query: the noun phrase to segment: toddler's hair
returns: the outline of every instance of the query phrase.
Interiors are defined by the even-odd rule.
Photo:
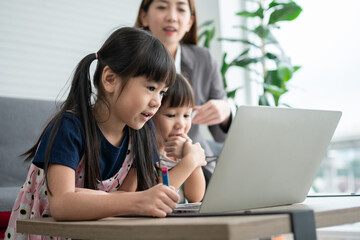
[[[195,98],[192,87],[188,81],[184,76],[180,74],[176,74],[176,80],[173,86],[169,88],[162,100],[162,102],[161,107],[168,103],[167,107],[169,107],[173,108],[186,106],[193,107],[195,106]]]
[[[172,57],[164,45],[150,33],[140,29],[129,27],[124,27],[113,32],[97,53],[93,53],[89,54],[80,61],[75,71],[68,97],[61,106],[60,111],[51,120],[34,146],[23,154],[27,160],[31,160],[35,156],[37,147],[46,130],[50,127],[51,132],[45,155],[44,164],[45,175],[47,175],[51,150],[54,140],[59,128],[65,112],[72,112],[78,117],[83,127],[84,137],[84,155],[86,163],[84,181],[84,187],[93,189],[97,189],[97,183],[102,180],[100,166],[100,137],[98,134],[97,123],[92,111],[92,98],[96,101],[103,101],[109,108],[110,106],[105,97],[105,93],[101,79],[102,73],[105,66],[109,66],[111,70],[121,77],[122,83],[122,91],[129,80],[134,77],[141,76],[145,76],[150,80],[156,82],[165,82],[167,86],[171,86],[175,80],[176,71],[174,65]],[[138,190],[142,190],[152,187],[156,182],[156,174],[153,167],[154,151],[154,135],[151,122],[146,122],[144,127],[139,130],[129,128],[129,133],[131,137],[134,151],[136,158],[134,162],[137,170]],[[89,70],[92,62],[97,59],[98,60],[96,69],[94,74],[93,83],[97,91],[97,96],[92,89],[90,74]]]

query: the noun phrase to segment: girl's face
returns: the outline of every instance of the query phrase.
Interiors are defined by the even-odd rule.
[[[110,100],[111,112],[119,122],[129,126],[134,129],[138,129],[142,128],[145,123],[156,113],[160,106],[162,98],[164,94],[167,90],[165,83],[160,83],[149,81],[145,76],[133,77],[135,78],[130,79],[123,89],[120,94],[120,87],[116,88],[116,90],[112,96]],[[121,79],[117,81],[121,83]]]
[[[189,4],[188,0],[154,0],[149,7],[148,12],[142,12],[141,18],[142,20],[143,26],[148,27],[153,34],[164,43],[167,48],[171,50],[175,47],[175,51],[178,44],[184,36],[190,29],[192,25],[193,21],[193,17],[191,13]]]
[[[158,113],[154,117],[154,121],[156,128],[160,130],[160,134],[165,141],[169,137],[183,134],[187,134],[191,126],[191,121],[192,107],[188,106],[179,107],[173,108],[168,107],[168,104],[164,104],[161,108]]]

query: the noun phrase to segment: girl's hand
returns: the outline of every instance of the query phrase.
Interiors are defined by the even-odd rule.
[[[209,125],[213,125],[221,123],[227,123],[230,118],[231,111],[230,108],[229,104],[224,100],[210,100],[204,104],[199,106],[195,106],[193,110],[197,112],[192,120],[192,123],[196,124]]]
[[[166,217],[167,214],[172,212],[176,207],[179,200],[179,195],[175,191],[174,187],[169,187],[162,184],[159,184],[151,188],[142,192],[143,196],[139,198],[140,201],[137,208],[139,212],[138,213],[139,215],[143,215],[157,217]]]
[[[164,145],[164,149],[168,157],[183,158],[183,151],[184,145],[187,140],[190,141],[192,141],[184,134],[179,135],[170,137],[166,140],[166,141]]]
[[[205,159],[205,154],[204,150],[199,143],[192,144],[192,142],[188,140],[184,143],[183,154],[184,156],[182,161],[186,159],[191,159],[195,164],[195,168],[203,166],[205,166],[207,163]]]

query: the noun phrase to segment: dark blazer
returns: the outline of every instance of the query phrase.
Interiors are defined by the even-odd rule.
[[[196,105],[201,105],[212,99],[226,99],[226,95],[221,78],[221,75],[215,60],[207,49],[196,45],[188,44],[181,44],[181,69],[182,73],[189,81],[194,91],[196,101]],[[191,139],[195,142],[199,142],[204,149],[207,156],[213,156],[214,152],[210,147],[205,138],[200,133],[199,125],[193,124],[188,134]],[[215,141],[220,142],[224,142],[227,134],[221,129],[220,125],[214,125],[208,127]]]

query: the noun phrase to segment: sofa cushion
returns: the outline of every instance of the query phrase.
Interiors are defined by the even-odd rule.
[[[24,157],[18,157],[23,153],[29,149],[35,143],[41,132],[50,118],[56,112],[55,101],[50,101],[26,99],[14,98],[0,97],[0,126],[1,130],[0,139],[0,160],[1,164],[0,173],[1,178],[0,187],[21,187],[25,180],[30,162],[24,163]]]
[[[11,211],[16,198],[18,193],[20,189],[20,187],[0,187],[0,195],[1,193],[0,200],[0,212],[2,212]]]
[[[0,97],[0,128],[1,132],[0,137],[0,164],[1,162],[0,173],[1,178],[0,185],[0,214],[8,214],[7,212],[11,211],[19,190],[25,181],[30,162],[24,162],[24,157],[19,156],[35,144],[43,129],[48,121],[56,111],[55,101],[50,101],[14,98]]]

